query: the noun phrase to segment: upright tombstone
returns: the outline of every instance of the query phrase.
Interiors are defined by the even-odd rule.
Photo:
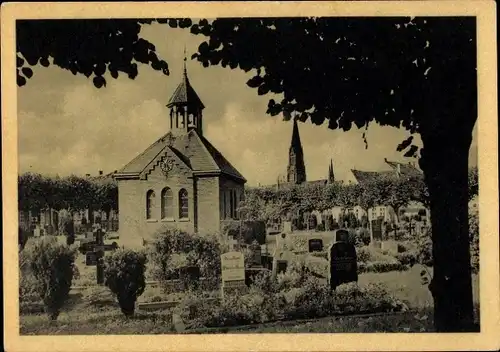
[[[308,249],[309,253],[314,252],[319,252],[323,251],[323,241],[324,240],[316,238],[318,239],[311,239],[308,241],[309,247]]]
[[[34,232],[34,237],[38,238],[39,237],[41,236],[41,229],[39,225],[37,225],[39,224],[35,225]]]
[[[222,297],[227,294],[231,292],[244,290],[246,288],[245,281],[245,269],[244,256],[242,252],[232,251],[221,255],[221,274],[222,282],[221,289]]]
[[[339,229],[335,231],[334,243],[335,242],[349,242],[349,231],[345,229]]]
[[[383,232],[382,226],[383,224],[383,219],[379,218],[380,219],[372,220],[371,233],[371,240],[372,242],[377,241],[377,242],[382,240]]]
[[[250,248],[252,252],[252,266],[262,266],[262,250],[260,245],[256,244],[252,244],[250,247]]]
[[[354,245],[346,242],[335,242],[330,247],[328,251],[329,273],[328,280],[331,290],[335,290],[337,286],[345,283],[358,281],[357,262],[357,257]]]
[[[290,221],[284,221],[283,224],[283,232],[286,233],[291,233],[292,231],[292,222]]]

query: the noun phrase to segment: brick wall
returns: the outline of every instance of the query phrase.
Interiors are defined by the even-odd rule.
[[[198,229],[198,233],[203,234],[212,234],[220,232],[220,213],[218,210],[220,209],[219,192],[219,177],[201,177],[196,179],[196,183],[198,202],[198,217],[197,221]]]
[[[237,182],[229,178],[221,177],[220,180],[219,194],[220,196],[220,219],[223,220],[227,219],[231,219],[230,214],[230,192],[235,189],[236,192],[236,202],[235,207],[237,208],[240,201],[242,200],[244,192],[244,185]],[[236,213],[234,218],[238,218],[238,214]]]
[[[119,198],[119,229],[120,241],[126,246],[133,246],[142,245],[142,239],[151,240],[155,232],[165,226],[172,226],[190,232],[194,232],[194,216],[195,212],[194,187],[191,171],[184,164],[176,162],[173,170],[169,174],[167,179],[158,166],[155,166],[148,175],[146,180],[118,180]],[[173,218],[167,219],[161,219],[161,195],[162,191],[165,187],[169,187],[173,193]],[[179,219],[179,199],[178,195],[181,188],[187,189],[189,200],[189,219]],[[152,219],[146,219],[146,195],[149,189],[155,191],[155,204]]]

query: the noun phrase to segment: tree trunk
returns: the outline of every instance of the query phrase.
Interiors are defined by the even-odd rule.
[[[432,136],[421,135],[425,146],[421,153],[420,165],[424,173],[430,196],[434,268],[433,280],[429,286],[434,300],[434,321],[437,332],[458,332],[471,331],[473,327],[473,306],[468,225],[468,155],[471,139],[471,134],[463,134],[452,131],[444,137],[434,132]]]

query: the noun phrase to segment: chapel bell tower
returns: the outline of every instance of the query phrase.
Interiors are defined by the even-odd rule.
[[[187,76],[186,61],[186,57],[184,57],[184,68],[183,77],[181,82],[174,92],[167,105],[170,110],[169,116],[170,122],[170,131],[175,136],[186,134],[191,130],[195,129],[200,136],[203,134],[202,123],[202,110],[205,108],[199,97],[191,85]]]

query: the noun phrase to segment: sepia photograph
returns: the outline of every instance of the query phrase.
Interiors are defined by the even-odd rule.
[[[166,335],[172,350],[206,350],[209,339],[230,338],[233,350],[315,350],[314,340],[336,341],[344,334],[361,334],[329,348],[361,348],[365,334],[382,333],[379,348],[410,350],[409,338],[419,340],[415,347],[450,334],[449,343],[466,342],[500,347],[493,337],[499,326],[498,195],[495,24],[493,2],[447,2],[456,5],[447,14],[438,4],[400,1],[394,4],[329,3],[273,3],[215,3],[155,4],[109,4],[98,11],[87,4],[38,4],[40,11],[20,12],[12,3],[2,7],[2,41],[9,37],[9,46],[2,44],[2,100],[13,97],[2,116],[4,207],[10,210],[4,213],[4,284],[14,282],[3,303],[15,321],[8,330],[18,335],[11,350],[20,350],[22,338],[44,338],[38,350],[51,349],[64,337],[82,338],[85,342],[63,345],[79,350],[140,348],[140,335],[155,335],[142,348],[156,350],[151,344]],[[305,338],[299,345],[273,343],[298,336]],[[36,350],[36,340],[26,340],[28,350]],[[91,341],[107,336],[109,343],[96,344]]]

